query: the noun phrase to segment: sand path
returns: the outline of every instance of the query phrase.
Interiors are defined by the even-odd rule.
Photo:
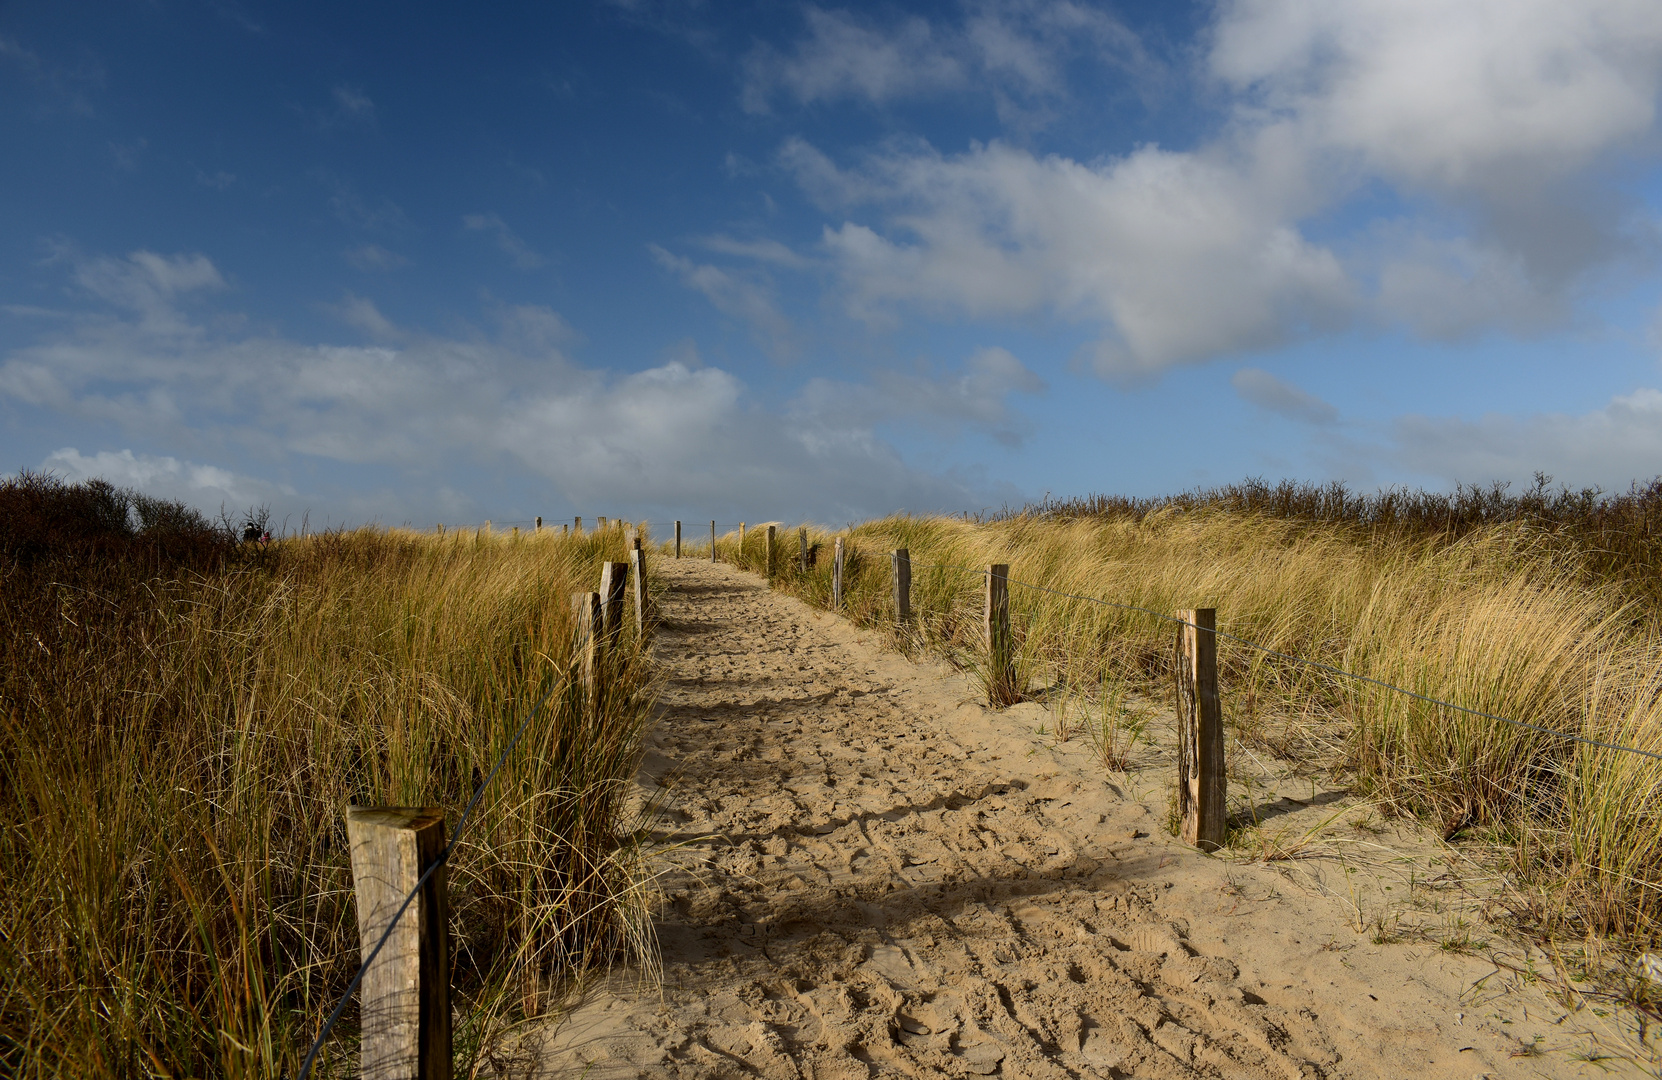
[[[1483,958],[1412,944],[1376,945],[1330,889],[1301,888],[1277,867],[1201,856],[1164,834],[1165,772],[1107,774],[1082,751],[1049,746],[1019,709],[995,714],[978,706],[973,686],[942,664],[915,664],[866,640],[845,622],[767,590],[761,579],[721,563],[662,561],[669,587],[656,649],[667,678],[640,783],[668,797],[663,837],[675,850],[660,920],[664,985],[644,991],[620,972],[572,1012],[546,1042],[540,1061],[548,1075],[806,1078],[905,1076],[1306,1078],[1608,1075],[1574,1056],[1588,1045],[1562,1007]]]

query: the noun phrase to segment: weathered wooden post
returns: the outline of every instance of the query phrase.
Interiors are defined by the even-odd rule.
[[[911,571],[908,548],[893,549],[891,556],[892,563],[894,604],[897,622],[904,623],[909,620],[910,610],[910,591]]]
[[[596,690],[597,656],[600,642],[604,632],[600,594],[596,592],[580,592],[572,594],[575,622],[575,652],[579,660],[585,692],[591,700]]]
[[[833,609],[840,610],[842,605],[842,590],[844,559],[844,540],[840,536],[835,539],[832,581],[832,601]]]
[[[615,642],[621,633],[623,610],[629,568],[627,562],[608,562],[603,563],[600,587],[602,606],[602,624],[604,640],[609,645]]]
[[[644,637],[646,621],[646,607],[647,601],[645,557],[640,536],[634,537],[630,555],[633,566],[634,600],[634,613],[638,637]]]
[[[990,704],[997,707],[1013,704],[1017,697],[1009,608],[1008,564],[992,564],[987,567],[984,614],[984,638],[987,655],[987,685]]]
[[[805,526],[799,529],[799,572],[806,574],[808,567],[808,545],[807,530]]]
[[[597,532],[604,533],[608,526],[608,518],[604,516],[599,516],[597,519]]]
[[[567,537],[569,534],[570,525],[562,523],[562,537]]]
[[[674,523],[674,540],[675,558],[679,559],[681,556],[682,538],[681,521],[677,519]]]
[[[573,531],[574,534],[582,534],[582,520],[581,516],[577,516],[574,518]]]
[[[774,574],[775,560],[775,550],[776,528],[774,524],[769,524],[766,529],[765,560],[765,575],[771,581]]]
[[[742,568],[744,553],[744,544],[746,532],[746,526],[744,522],[739,522],[739,553],[737,562]]]
[[[1179,758],[1178,763],[1178,802],[1182,839],[1208,852],[1222,848],[1226,834],[1224,741],[1217,671],[1216,609],[1186,609],[1175,612],[1180,624],[1177,640]]]
[[[540,531],[543,526],[543,520],[540,515],[535,518],[535,531]]]
[[[426,870],[440,858],[445,844],[444,811],[440,808],[378,807],[348,806],[347,827],[362,951],[366,960],[385,934],[387,939],[365,973],[360,989],[361,1075],[365,1080],[451,1080],[452,1070],[450,984],[446,866],[434,869],[394,926],[393,919]]]
[[[717,561],[716,545],[716,521],[712,520],[710,524],[711,546],[710,560],[713,563]]]

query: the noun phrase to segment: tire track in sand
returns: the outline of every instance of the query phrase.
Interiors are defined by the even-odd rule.
[[[1242,945],[1255,934],[1282,947],[1245,960],[1213,931],[1190,938],[1190,915],[1227,909],[1219,863],[1173,845],[1144,807],[1089,771],[1061,768],[972,702],[973,688],[940,665],[916,665],[862,642],[847,624],[768,591],[761,579],[723,564],[660,560],[669,587],[655,649],[666,679],[640,780],[668,789],[662,839],[677,845],[660,915],[665,985],[643,992],[622,973],[574,1010],[546,1044],[541,1065],[555,1075],[806,1078],[906,1076],[1306,1078],[1328,1076],[1509,1074],[1506,1038],[1462,1049],[1449,1038],[1477,1040],[1477,1025],[1458,1031],[1365,993],[1379,978],[1346,979],[1278,900],[1258,905],[1251,928],[1224,918]],[[1403,979],[1425,998],[1424,967],[1410,962]],[[1369,1027],[1334,994],[1383,1016]]]

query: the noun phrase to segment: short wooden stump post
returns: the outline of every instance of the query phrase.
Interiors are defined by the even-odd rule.
[[[1017,693],[1013,641],[1010,626],[1010,617],[1007,564],[989,564],[986,571],[984,615],[984,642],[988,664],[987,681],[989,704],[999,708],[1016,703]]]
[[[911,573],[908,548],[896,548],[891,554],[894,604],[897,622],[906,623],[910,616],[910,595]]]
[[[644,637],[646,625],[646,613],[647,598],[645,557],[640,536],[638,534],[633,540],[630,556],[633,567],[633,586],[634,614],[638,637]]]
[[[843,537],[837,537],[835,541],[832,574],[832,605],[834,610],[840,610],[842,606],[843,575],[845,552]]]
[[[350,806],[347,811],[347,826],[363,955],[366,959],[386,933],[386,941],[365,973],[360,989],[361,1039],[361,1076],[366,1080],[450,1080],[452,1073],[450,986],[446,866],[437,866],[388,934],[387,928],[425,870],[439,858],[445,845],[444,810],[429,808]]]
[[[1217,671],[1216,609],[1184,609],[1174,613],[1181,624],[1177,636],[1176,657],[1179,746],[1178,769],[1178,805],[1183,840],[1205,851],[1216,851],[1224,845],[1226,828],[1226,785],[1223,732]]]

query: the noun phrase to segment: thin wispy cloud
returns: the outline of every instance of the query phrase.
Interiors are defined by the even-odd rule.
[[[484,233],[492,238],[496,246],[509,260],[512,265],[521,270],[530,270],[542,267],[546,261],[542,256],[533,250],[496,213],[471,213],[463,216],[462,223],[468,231]]]

